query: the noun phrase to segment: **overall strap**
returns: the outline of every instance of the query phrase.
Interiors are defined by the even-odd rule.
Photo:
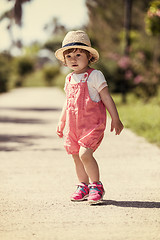
[[[92,71],[96,69],[90,68],[84,73],[83,79],[82,77],[81,82],[86,82],[88,79]]]
[[[90,68],[87,70],[88,76],[89,77],[92,71],[95,70],[94,68]]]
[[[93,70],[96,70],[92,68],[89,68],[86,72],[88,73],[86,77],[85,75],[83,80],[82,78],[82,83],[84,79],[85,82],[86,81],[90,75]],[[71,73],[70,73],[68,77],[70,83],[71,79],[71,76],[75,73],[73,72]]]
[[[71,81],[71,77],[73,74],[73,72],[69,74],[67,78],[68,78],[69,82]]]

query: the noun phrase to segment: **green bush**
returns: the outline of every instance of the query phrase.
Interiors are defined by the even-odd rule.
[[[33,59],[32,59],[29,57],[20,57],[15,59],[15,65],[17,76],[16,86],[18,87],[22,86],[25,78],[28,74],[33,72],[34,68],[34,63]]]
[[[151,1],[150,8],[149,8],[145,19],[146,25],[146,32],[150,35],[156,36],[157,34],[159,37],[160,33],[160,0],[154,0],[156,1]]]
[[[11,68],[11,63],[12,59],[10,55],[6,54],[0,54],[0,93],[7,92],[8,90],[8,84],[10,76]]]
[[[139,45],[139,49],[137,49],[131,52],[130,56],[125,56],[117,53],[111,52],[108,54],[107,58],[102,61],[108,63],[104,65],[111,75],[107,74],[109,78],[109,86],[112,92],[116,93],[120,93],[124,96],[130,92],[134,92],[137,96],[147,101],[152,97],[156,96],[158,87],[160,84],[160,76],[159,63],[155,62],[153,56],[152,47],[144,46]]]
[[[60,72],[59,67],[60,66],[45,66],[43,69],[43,75],[46,82],[48,86],[50,86],[54,85],[54,84],[53,80],[54,82],[56,75],[57,77]]]

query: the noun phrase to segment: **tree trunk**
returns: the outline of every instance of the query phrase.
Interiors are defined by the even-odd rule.
[[[132,0],[125,0],[125,9],[124,24],[125,40],[124,54],[125,56],[129,56],[130,50],[131,40],[130,35],[131,25],[131,21],[132,5]],[[122,90],[122,102],[125,103],[126,103],[126,96],[127,90],[126,81],[124,78],[122,85],[123,85]]]
[[[125,0],[125,15],[124,22],[125,38],[125,44],[124,53],[127,57],[129,54],[131,42],[130,35],[131,25],[131,21],[132,5],[132,0]]]

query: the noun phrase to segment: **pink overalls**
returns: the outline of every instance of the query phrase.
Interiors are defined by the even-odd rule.
[[[87,148],[93,149],[94,152],[97,149],[101,142],[103,138],[106,125],[106,110],[104,105],[102,101],[96,102],[92,101],[89,94],[87,82],[88,78],[90,74],[94,69],[89,69],[84,75],[80,82],[76,84],[72,84],[70,83],[72,72],[69,76],[69,81],[66,85],[66,95],[67,99],[66,116],[66,130],[65,141],[64,145],[66,150],[69,154],[78,154],[81,146]]]

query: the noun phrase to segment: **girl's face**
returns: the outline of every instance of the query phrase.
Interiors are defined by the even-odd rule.
[[[65,54],[65,62],[68,67],[73,70],[74,70],[74,72],[78,74],[83,73],[87,70],[88,66],[89,60],[85,52],[81,52],[78,48],[75,52],[70,52],[72,53]]]

